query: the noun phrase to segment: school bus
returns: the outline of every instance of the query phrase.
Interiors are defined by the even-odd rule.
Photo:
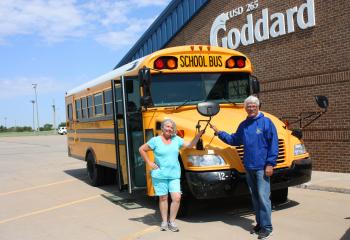
[[[94,187],[116,179],[119,190],[127,189],[130,194],[139,189],[146,189],[148,196],[155,196],[150,176],[150,171],[139,155],[138,148],[150,138],[161,133],[160,124],[165,118],[171,118],[176,122],[179,135],[189,142],[199,130],[207,128],[196,148],[180,151],[179,159],[182,170],[181,180],[183,196],[191,196],[197,199],[208,199],[228,197],[249,194],[245,179],[245,170],[242,162],[244,146],[235,147],[226,145],[215,136],[213,130],[206,127],[209,121],[220,129],[229,132],[235,132],[239,124],[247,117],[243,104],[244,99],[252,94],[258,94],[260,87],[257,78],[252,75],[252,65],[248,57],[237,51],[213,46],[192,45],[167,48],[133,61],[67,92],[65,100],[67,108],[68,152],[69,156],[86,161],[88,179]],[[273,122],[277,129],[279,141],[279,152],[276,166],[271,181],[272,197],[281,201],[287,201],[288,187],[308,182],[311,177],[312,161],[300,137],[287,127],[285,123],[271,114],[264,112]],[[150,159],[154,159],[151,151],[149,152]]]

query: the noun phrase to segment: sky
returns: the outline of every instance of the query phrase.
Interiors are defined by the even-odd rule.
[[[32,84],[36,84],[39,121],[40,126],[54,123],[53,104],[56,110],[56,125],[65,121],[65,106],[64,102],[65,92],[112,70],[172,0],[31,0],[0,0],[0,124],[7,127],[18,126],[33,126],[33,100],[35,100],[35,91]],[[36,112],[35,108],[34,113],[35,128],[37,127]]]

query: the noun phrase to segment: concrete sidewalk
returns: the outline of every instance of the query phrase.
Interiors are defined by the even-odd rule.
[[[312,174],[311,181],[300,185],[295,187],[310,189],[313,190],[317,190],[333,192],[346,193],[350,194],[350,173],[339,173],[331,172],[313,171]]]

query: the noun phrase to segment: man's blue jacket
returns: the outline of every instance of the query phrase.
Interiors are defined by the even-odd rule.
[[[231,134],[221,131],[218,134],[218,136],[221,140],[230,145],[237,146],[244,145],[244,158],[243,160],[245,168],[249,170],[260,170],[264,169],[266,165],[275,166],[278,155],[278,138],[276,129],[273,123],[269,118],[265,117],[263,113],[259,112],[258,116],[254,118],[248,118],[242,122],[240,124],[236,132],[236,133]]]

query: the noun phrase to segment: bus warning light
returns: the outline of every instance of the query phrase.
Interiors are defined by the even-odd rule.
[[[241,58],[238,58],[237,60],[237,64],[238,68],[244,68],[245,66],[245,59]]]
[[[235,66],[235,62],[233,58],[231,58],[227,60],[226,65],[227,68],[233,68]]]
[[[159,70],[164,69],[176,69],[177,67],[177,58],[175,57],[169,56],[171,57],[161,57],[157,59],[156,60],[154,63],[154,68]]]
[[[158,58],[155,62],[154,65],[155,69],[163,69],[165,66],[164,60],[162,58]]]
[[[231,57],[227,60],[226,61],[226,68],[244,68],[246,66],[245,59],[244,57],[234,56],[232,57]]]
[[[167,61],[167,65],[169,69],[173,69],[177,68],[177,64],[174,58],[169,58]]]

